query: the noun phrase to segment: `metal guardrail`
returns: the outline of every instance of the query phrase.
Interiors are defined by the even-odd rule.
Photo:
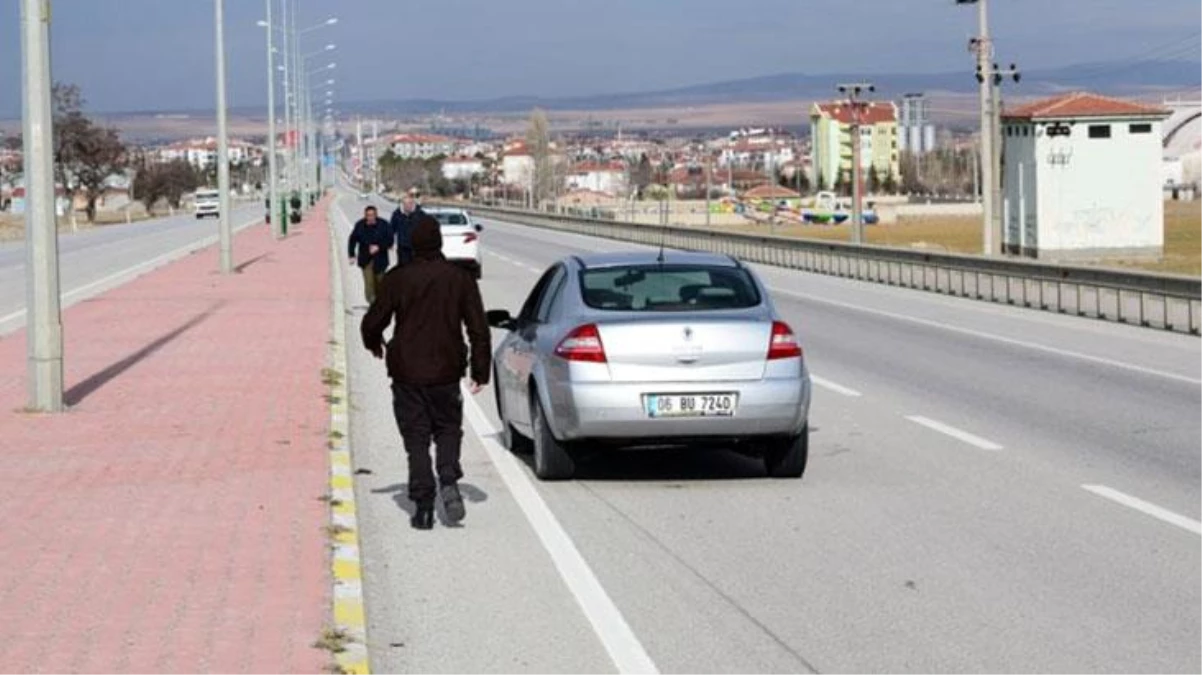
[[[726,254],[750,262],[922,290],[968,298],[1198,335],[1202,308],[1202,279],[1179,275],[1047,263],[1017,258],[998,258],[762,235],[723,232],[710,229],[639,224],[461,202],[446,204],[467,207],[477,214],[502,219],[519,219],[522,223],[551,229],[654,246],[662,243],[669,248]]]

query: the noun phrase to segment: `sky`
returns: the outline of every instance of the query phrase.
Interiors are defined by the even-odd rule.
[[[965,43],[976,31],[976,8],[956,6],[953,0],[294,0],[302,29],[336,16],[339,23],[307,33],[301,42],[308,53],[336,44],[332,59],[320,54],[310,62],[315,67],[335,61],[335,98],[354,101],[419,98],[465,100],[517,95],[564,96],[644,91],[788,72],[831,73],[943,72],[973,68]],[[53,0],[52,65],[55,79],[81,85],[90,110],[97,112],[211,109],[214,101],[214,0]],[[1202,7],[1199,0],[992,0],[990,15],[999,60],[1028,69],[1165,55],[1197,60]],[[225,0],[228,95],[231,106],[259,106],[266,102],[265,30],[255,24],[264,16],[266,0]],[[20,115],[20,0],[0,0],[0,119]]]

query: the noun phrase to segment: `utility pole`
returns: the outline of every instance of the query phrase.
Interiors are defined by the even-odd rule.
[[[379,119],[373,119],[372,124],[372,159],[371,163],[372,175],[372,192],[377,191],[379,187],[378,168],[378,159],[377,154],[379,135]]]
[[[226,97],[224,34],[224,0],[215,0],[216,46],[216,71],[218,144],[217,159],[220,218],[219,223],[220,259],[220,267],[223,274],[233,273],[232,250],[232,233],[230,223],[230,186]]]
[[[991,171],[992,179],[991,191],[994,205],[993,218],[990,227],[993,234],[996,249],[1006,254],[1004,222],[1002,188],[1002,157],[1004,145],[1002,138],[1001,118],[1003,103],[1000,86],[1006,77],[1012,77],[1014,82],[1019,82],[1021,75],[1015,63],[1010,64],[1009,70],[1002,70],[997,63],[993,63],[986,76],[991,88],[992,107],[991,112],[991,129],[993,140],[993,151]]]
[[[707,230],[711,225],[711,201],[712,179],[712,160],[707,151],[706,160],[706,186],[705,190],[706,208],[705,222]]]
[[[291,154],[290,145],[292,138],[291,130],[292,122],[291,102],[292,92],[292,76],[288,4],[290,0],[280,0],[281,6],[281,24],[283,36],[283,50],[281,56],[283,74],[284,120],[284,154],[287,159],[286,164],[291,165]],[[285,222],[281,224],[281,228],[286,230],[286,221],[291,209],[289,203],[291,194],[285,198],[285,206],[284,210]],[[291,172],[286,166],[285,171],[288,177],[287,183],[290,193],[292,185]]]
[[[969,49],[976,54],[976,71],[979,84],[980,113],[981,179],[981,198],[983,209],[983,253],[988,256],[996,255],[1000,249],[1000,241],[996,239],[993,225],[996,206],[994,189],[994,152],[995,138],[993,127],[992,85],[989,78],[985,76],[992,58],[993,52],[988,23],[988,0],[954,0],[959,5],[976,4],[978,12],[978,35],[970,40]]]
[[[33,411],[58,412],[64,409],[63,344],[59,287],[58,246],[56,222],[50,51],[49,43],[50,5],[49,0],[22,0],[23,145],[26,194],[25,226],[27,235],[26,262],[28,408]]]
[[[367,169],[363,138],[362,119],[360,115],[356,122],[356,140],[358,153],[359,169],[359,179],[362,186],[366,185],[367,175]]]
[[[276,219],[273,229],[277,238],[283,238],[285,231],[283,224],[285,219],[280,214],[280,199],[278,185],[277,139],[275,93],[274,25],[273,20],[273,5],[276,0],[265,0],[266,12],[268,96],[268,165],[269,199],[268,212],[271,218]]]
[[[862,180],[860,128],[861,124],[861,110],[867,108],[869,104],[860,100],[860,95],[865,92],[875,92],[875,86],[870,83],[846,83],[837,85],[838,92],[847,95],[846,104],[849,108],[851,113],[852,158],[853,188],[853,204],[852,243],[859,244],[864,243],[862,208],[862,201],[863,191]]]

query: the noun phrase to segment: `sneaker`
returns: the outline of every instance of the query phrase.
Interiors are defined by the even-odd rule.
[[[448,521],[452,523],[457,523],[465,518],[465,503],[456,484],[443,486],[441,492],[444,505]]]

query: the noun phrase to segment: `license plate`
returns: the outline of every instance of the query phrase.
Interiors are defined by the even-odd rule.
[[[701,394],[649,394],[644,397],[645,411],[650,418],[680,417],[722,417],[734,415],[737,407],[737,393],[703,393]]]

